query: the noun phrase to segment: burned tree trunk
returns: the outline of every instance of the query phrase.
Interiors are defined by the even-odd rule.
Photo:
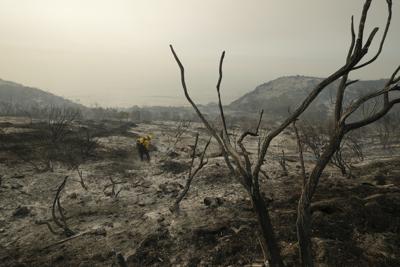
[[[296,222],[297,234],[298,239],[302,265],[309,267],[314,266],[313,264],[311,236],[311,213],[310,209],[311,201],[313,195],[316,190],[319,180],[323,171],[330,161],[331,157],[339,147],[342,139],[344,135],[344,131],[339,131],[332,136],[330,140],[331,140],[327,148],[324,152],[319,159],[312,172],[305,183],[303,187],[299,202],[297,210],[298,214]]]
[[[283,267],[284,265],[281,255],[280,247],[277,241],[274,229],[271,220],[267,206],[264,199],[258,190],[254,190],[251,194],[252,201],[254,210],[257,215],[258,220],[268,252],[269,256],[268,260],[271,267]]]

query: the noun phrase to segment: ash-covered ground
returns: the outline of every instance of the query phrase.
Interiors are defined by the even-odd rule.
[[[193,180],[190,190],[181,203],[179,213],[172,213],[169,209],[186,182],[195,135],[200,132],[199,153],[209,137],[202,125],[193,123],[177,139],[178,125],[172,122],[156,122],[145,124],[83,122],[74,128],[96,129],[95,146],[91,154],[74,169],[71,158],[55,158],[51,163],[51,170],[37,167],[45,157],[43,150],[35,151],[37,144],[44,142],[39,122],[8,118],[1,121],[0,174],[0,266],[118,266],[116,254],[121,253],[129,266],[261,266],[263,255],[258,236],[258,224],[247,193],[229,172],[216,143],[213,140],[207,152],[208,163]],[[330,165],[324,173],[312,205],[313,244],[317,266],[400,266],[400,160],[398,147],[389,151],[381,149],[379,145],[369,142],[364,149],[365,160],[353,164],[352,177],[343,177],[338,169]],[[287,266],[299,266],[295,224],[297,202],[301,192],[301,173],[294,134],[286,131],[272,146],[263,169],[270,178],[262,177],[261,182]],[[66,223],[74,233],[68,237],[52,220],[52,207],[56,191],[67,175],[67,181],[59,197]],[[136,137],[150,133],[153,135],[150,162],[141,162],[137,156]],[[248,138],[246,145],[254,158],[257,153],[258,138]],[[287,173],[283,171],[279,163],[282,148],[285,152]],[[306,168],[311,170],[314,160],[310,153],[306,152]],[[81,184],[79,170],[87,190]],[[47,223],[53,228],[54,234],[49,230]]]

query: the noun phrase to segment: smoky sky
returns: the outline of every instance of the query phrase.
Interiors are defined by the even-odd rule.
[[[194,98],[201,103],[215,101],[215,86],[218,76],[218,63],[221,52],[226,50],[222,88],[223,101],[227,103],[252,90],[258,85],[281,76],[298,75],[325,77],[343,64],[350,41],[350,19],[352,14],[358,22],[363,0],[306,0],[302,1],[262,0],[0,0],[0,78],[39,88],[90,105],[98,104],[106,106],[159,105],[187,105],[180,84],[178,68],[171,55],[168,45],[172,43],[186,68],[188,87]],[[388,77],[400,62],[400,1],[394,0],[392,26],[382,55],[374,65],[353,74],[351,78],[374,79]],[[367,34],[376,26],[381,27],[376,42],[381,36],[387,13],[385,0],[375,0],[372,5],[366,29]],[[377,49],[373,45],[371,55]]]

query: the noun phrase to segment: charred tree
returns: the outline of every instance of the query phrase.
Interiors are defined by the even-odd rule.
[[[334,154],[338,150],[345,135],[351,131],[372,123],[387,114],[394,105],[400,103],[400,98],[391,99],[390,93],[399,89],[399,84],[400,79],[397,75],[400,70],[399,66],[383,89],[367,94],[354,101],[344,111],[343,104],[345,89],[356,81],[348,81],[349,74],[353,71],[364,67],[372,63],[379,57],[389,29],[392,13],[392,0],[387,0],[388,12],[389,13],[385,28],[377,53],[370,59],[361,64],[379,28],[374,28],[365,42],[364,37],[364,29],[369,8],[372,0],[366,0],[362,11],[357,38],[355,33],[353,19],[351,24],[352,40],[345,64],[315,86],[301,104],[295,109],[293,113],[276,128],[272,130],[262,139],[257,159],[252,164],[250,156],[243,144],[245,137],[249,135],[258,136],[258,128],[253,132],[248,131],[242,134],[237,143],[240,150],[238,151],[233,147],[227,130],[220,93],[220,88],[222,77],[222,65],[225,55],[224,51],[221,56],[219,66],[219,78],[216,86],[222,126],[222,133],[208,121],[191,98],[188,91],[185,78],[185,69],[171,44],[170,49],[179,67],[182,87],[186,98],[211,135],[216,139],[224,154],[227,165],[234,172],[235,176],[248,192],[253,202],[253,207],[258,219],[268,253],[268,260],[271,267],[284,266],[274,229],[271,223],[269,211],[260,191],[259,176],[272,140],[280,134],[298,118],[327,86],[340,79],[340,84],[337,91],[335,110],[334,128],[331,132],[327,144],[310,174],[307,178],[302,191],[298,206],[297,228],[302,266],[313,266],[313,262],[311,246],[311,221],[310,204],[322,173]],[[347,123],[346,119],[361,106],[368,101],[377,97],[381,97],[385,100],[380,110],[363,120]],[[260,122],[262,117],[261,113]]]
[[[357,38],[355,33],[353,19],[351,21],[351,31],[352,41],[348,53],[345,66],[346,71],[340,75],[341,80],[337,90],[335,108],[333,119],[334,124],[334,128],[331,133],[327,144],[319,159],[313,168],[303,188],[301,196],[298,205],[297,229],[302,266],[313,266],[311,243],[311,219],[310,204],[319,182],[322,173],[327,165],[332,159],[336,152],[340,150],[341,144],[346,135],[355,130],[368,125],[378,120],[387,114],[395,104],[400,104],[400,97],[396,97],[390,93],[400,90],[400,76],[397,76],[400,70],[400,65],[395,71],[382,89],[366,94],[353,101],[346,107],[344,107],[344,95],[347,87],[351,84],[358,81],[348,81],[349,74],[353,71],[367,66],[375,61],[381,53],[390,25],[392,14],[392,0],[387,0],[388,14],[385,29],[376,54],[370,59],[363,63],[360,63],[367,53],[370,46],[379,28],[374,28],[367,40],[364,40],[364,29],[368,13],[372,0],[366,0],[364,4],[360,21]],[[381,97],[383,104],[372,114],[362,119],[349,122],[348,121],[352,114],[358,110],[369,101],[372,101]]]

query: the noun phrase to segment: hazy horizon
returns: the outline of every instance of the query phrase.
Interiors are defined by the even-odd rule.
[[[75,101],[79,99],[81,104],[126,107],[135,105],[158,106],[176,106],[187,105],[180,84],[178,67],[172,57],[168,45],[172,43],[186,68],[189,89],[194,98],[203,104],[215,101],[218,62],[221,51],[226,50],[222,88],[223,100],[227,104],[263,83],[281,76],[298,75],[325,77],[343,64],[350,41],[350,18],[353,13],[357,24],[364,1],[325,1],[311,0],[290,3],[276,0],[235,1],[225,0],[214,1],[176,0],[167,1],[91,0],[84,1],[72,0],[1,0],[0,7],[0,78],[32,87],[39,88]],[[400,60],[400,18],[394,15],[391,29],[383,51],[376,63],[350,77],[366,80],[385,78],[391,75]],[[375,26],[381,27],[374,44],[379,42],[386,19],[386,1],[374,1],[367,22],[367,33]],[[393,14],[400,13],[399,1],[393,3]],[[375,55],[376,45],[370,49],[370,55]]]

